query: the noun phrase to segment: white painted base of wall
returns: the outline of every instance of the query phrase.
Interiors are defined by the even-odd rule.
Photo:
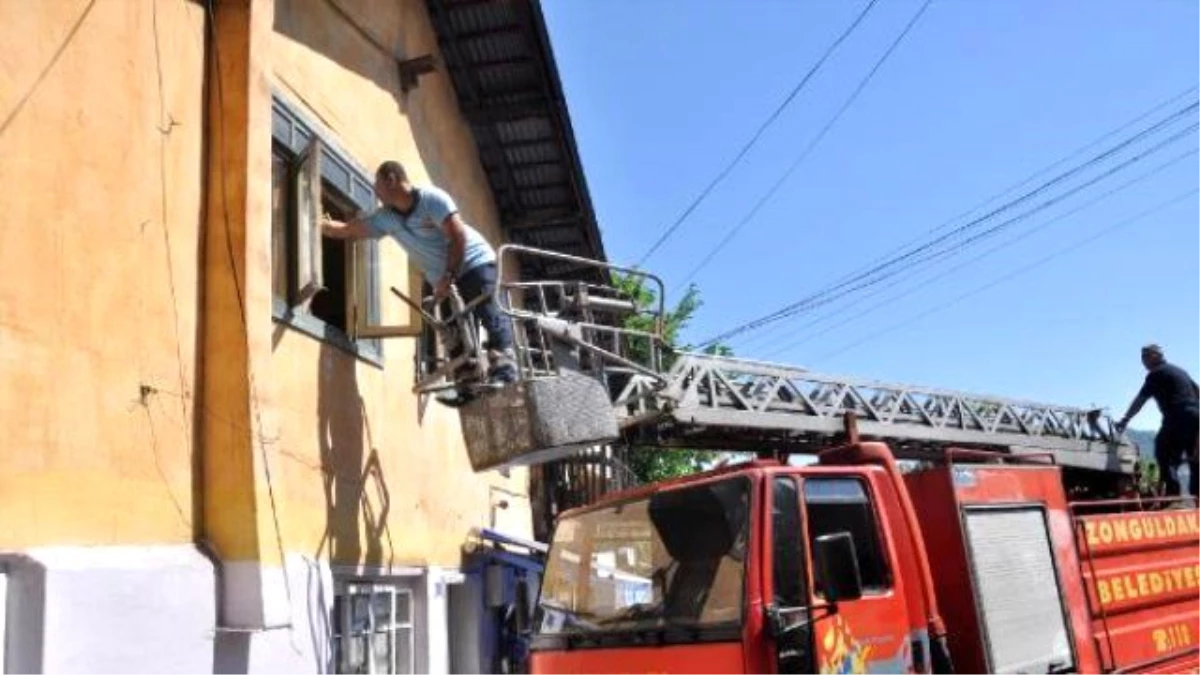
[[[7,581],[7,599],[0,623],[3,628],[3,673],[333,673],[330,635],[335,579],[355,577],[403,585],[414,590],[415,672],[442,674],[450,671],[447,583],[459,581],[460,575],[435,568],[331,569],[327,564],[302,556],[289,556],[284,568],[264,568],[254,563],[235,563],[219,569],[193,546],[155,546],[147,547],[62,547],[0,555],[0,573]],[[266,629],[230,621],[256,617]]]
[[[212,564],[192,546],[147,547],[43,548],[4,558],[8,581],[4,672],[85,673],[108,672],[184,673],[212,672],[216,588]]]

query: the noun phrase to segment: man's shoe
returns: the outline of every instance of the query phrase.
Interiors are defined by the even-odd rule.
[[[501,386],[517,382],[518,376],[515,366],[511,364],[506,364],[494,367],[488,372],[488,383],[491,385],[499,385]]]
[[[477,398],[475,394],[465,388],[457,388],[438,393],[435,398],[438,402],[448,407],[457,409],[465,406]]]
[[[488,354],[490,366],[488,372],[488,383],[492,385],[506,385],[517,381],[518,373],[512,349],[501,351],[489,350]]]

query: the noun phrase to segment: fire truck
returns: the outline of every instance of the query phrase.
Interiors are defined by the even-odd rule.
[[[626,274],[657,289],[658,307],[645,308],[614,284],[556,281],[503,281],[496,298],[516,325],[522,378],[499,391],[486,391],[444,376],[483,364],[484,354],[464,317],[470,308],[458,302],[450,316],[427,318],[447,337],[469,343],[459,361],[442,360],[417,386],[429,392],[448,386],[475,392],[459,410],[470,457],[477,471],[548,462],[608,443],[658,448],[706,448],[747,453],[753,460],[618,493],[558,515],[535,610],[521,619],[531,638],[531,672],[1181,672],[1200,667],[1200,514],[1188,499],[1142,498],[1133,487],[1137,453],[1101,411],[826,375],[800,368],[700,354],[672,354],[662,341],[663,282],[645,271],[517,246],[500,249],[501,280],[526,256],[547,257],[564,266]]]

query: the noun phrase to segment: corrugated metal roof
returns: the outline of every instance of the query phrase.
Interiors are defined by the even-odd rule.
[[[501,225],[511,241],[595,259],[606,259],[542,13],[539,0],[426,0],[441,50],[444,67],[450,73],[463,112],[472,129],[500,213]],[[526,271],[540,276],[594,279],[595,271],[583,271],[559,264]]]

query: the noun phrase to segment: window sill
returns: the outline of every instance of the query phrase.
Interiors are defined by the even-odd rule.
[[[345,332],[309,314],[297,312],[276,296],[273,300],[272,315],[273,320],[341,350],[363,361],[380,369],[384,368],[382,347],[378,340],[351,340]]]

